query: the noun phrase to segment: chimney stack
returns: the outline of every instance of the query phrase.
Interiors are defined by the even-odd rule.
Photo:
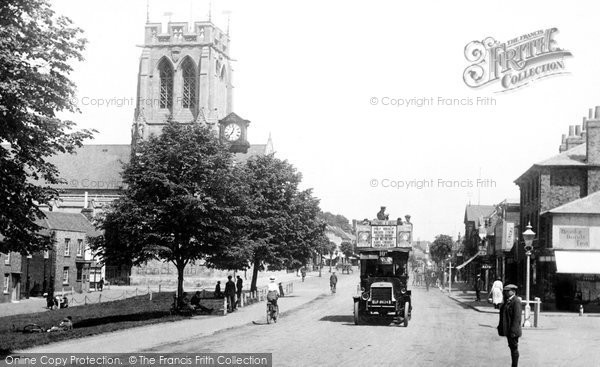
[[[570,125],[569,128],[569,135],[567,136],[571,137],[575,136],[575,127],[574,125]]]
[[[91,223],[94,214],[93,209],[94,208],[88,208],[88,194],[87,190],[84,194],[84,200],[83,207],[81,211],[81,212]]]
[[[595,113],[594,118],[587,121],[586,132],[586,150],[588,170],[588,195],[592,193],[600,190],[600,106],[595,107]]]
[[[579,125],[575,125],[575,135],[577,136],[581,136],[581,126]]]
[[[587,151],[587,163],[593,165],[600,165],[600,106],[595,107],[595,115],[593,119],[587,121],[587,130],[586,128],[587,138],[586,145]]]
[[[566,147],[566,134],[562,134],[561,143],[559,147],[559,153],[561,153],[567,150]]]

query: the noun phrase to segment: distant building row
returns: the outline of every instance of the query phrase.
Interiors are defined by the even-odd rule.
[[[495,206],[467,206],[465,213],[465,247],[473,249],[482,243],[478,234],[484,233],[487,255],[478,257],[473,263],[489,265],[492,273],[500,276],[506,281],[515,283],[524,289],[526,269],[522,234],[529,222],[536,234],[531,264],[531,297],[540,297],[546,307],[567,310],[575,310],[582,304],[588,311],[600,311],[600,106],[589,112],[581,125],[570,126],[568,135],[563,135],[559,149],[559,154],[533,165],[514,181],[520,188],[520,199],[501,203]]]

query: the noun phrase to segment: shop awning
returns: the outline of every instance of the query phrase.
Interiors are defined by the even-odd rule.
[[[584,274],[600,274],[600,252],[590,251],[557,251],[555,253],[557,273]]]
[[[456,270],[459,270],[463,268],[464,267],[478,256],[478,254],[475,255],[463,263],[457,266],[456,265]]]

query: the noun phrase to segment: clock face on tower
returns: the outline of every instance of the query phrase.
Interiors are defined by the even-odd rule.
[[[234,123],[230,123],[224,127],[224,136],[227,141],[232,142],[236,141],[240,139],[242,133],[241,128],[238,124]]]

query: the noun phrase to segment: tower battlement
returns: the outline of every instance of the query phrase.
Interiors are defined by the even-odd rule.
[[[232,112],[233,93],[231,59],[229,55],[230,37],[210,21],[197,21],[193,23],[179,22],[158,23],[146,23],[138,76],[137,101],[132,128],[132,142],[160,134],[162,129],[169,119],[182,123],[205,123],[217,130],[217,122]]]
[[[197,21],[192,24],[185,22],[169,22],[163,31],[163,23],[147,23],[145,27],[145,42],[144,46],[158,46],[176,44],[210,44],[227,55],[229,46],[229,36],[219,28],[209,21]]]

